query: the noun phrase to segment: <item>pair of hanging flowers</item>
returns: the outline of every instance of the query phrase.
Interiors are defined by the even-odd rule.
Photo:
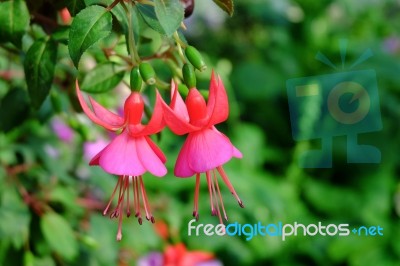
[[[209,91],[209,96],[207,102],[197,89],[194,82],[187,82],[189,93],[184,101],[177,89],[175,82],[171,81],[171,100],[168,106],[156,89],[156,99],[152,115],[147,125],[141,124],[144,110],[144,100],[140,92],[141,82],[140,77],[133,71],[134,77],[131,81],[132,91],[124,103],[123,116],[118,115],[106,109],[89,96],[90,108],[85,99],[76,80],[76,92],[81,106],[86,115],[95,123],[110,131],[121,132],[108,145],[92,158],[89,165],[98,165],[106,172],[119,177],[111,197],[102,215],[110,214],[110,218],[118,218],[117,241],[122,239],[122,218],[125,210],[127,217],[133,212],[141,225],[143,219],[141,210],[144,209],[146,219],[154,223],[155,222],[147,196],[142,175],[147,172],[158,177],[164,176],[167,172],[165,165],[166,157],[158,146],[151,140],[150,136],[159,132],[166,126],[174,133],[178,135],[188,135],[177,158],[174,170],[175,176],[184,178],[196,175],[193,216],[198,219],[198,209],[200,178],[204,173],[208,187],[212,215],[217,216],[222,224],[222,218],[228,219],[223,203],[218,180],[218,174],[237,200],[240,206],[244,207],[242,202],[235,190],[223,168],[224,164],[228,162],[232,157],[241,158],[242,154],[232,144],[227,136],[217,130],[214,126],[228,119],[229,109],[228,99],[224,86],[220,77],[212,73]],[[117,194],[117,206],[110,212],[112,200]]]

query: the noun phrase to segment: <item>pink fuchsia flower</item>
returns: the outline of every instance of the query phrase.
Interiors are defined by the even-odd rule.
[[[233,157],[241,158],[242,154],[237,148],[233,146],[228,137],[217,130],[214,125],[223,122],[228,118],[229,110],[227,95],[223,84],[220,78],[215,76],[213,71],[211,78],[209,93],[209,98],[207,104],[203,97],[196,88],[191,88],[185,102],[180,95],[174,83],[171,84],[171,102],[169,107],[163,101],[164,114],[164,118],[168,126],[174,133],[180,135],[189,133],[178,156],[173,173],[178,177],[188,177],[196,175],[196,180],[193,215],[198,220],[198,206],[200,174],[205,173],[206,179],[208,186],[212,215],[217,215],[222,223],[220,208],[221,205],[225,220],[228,220],[224,207],[217,178],[218,172],[223,181],[237,200],[240,206],[244,207],[228,177],[223,168],[223,164],[227,162]]]
[[[165,165],[166,159],[164,154],[150,138],[149,136],[162,130],[164,126],[163,115],[161,103],[162,99],[158,92],[152,117],[147,125],[143,125],[141,121],[144,109],[144,102],[140,93],[133,91],[125,101],[124,106],[124,115],[120,116],[108,110],[102,106],[91,97],[89,98],[93,111],[88,106],[80,90],[78,82],[76,80],[76,92],[81,106],[86,115],[95,123],[111,131],[122,131],[111,142],[93,157],[89,164],[92,165],[98,165],[105,171],[111,174],[118,175],[119,178],[110,200],[103,212],[103,216],[107,214],[116,192],[118,189],[118,202],[116,208],[110,214],[110,218],[119,218],[119,223],[117,235],[117,240],[121,240],[122,236],[122,222],[125,200],[126,196],[126,213],[129,218],[130,214],[130,194],[129,190],[130,182],[132,185],[132,195],[135,214],[140,224],[142,223],[140,200],[140,195],[146,215],[146,219],[151,220],[154,224],[154,218],[151,212],[142,177],[145,172],[149,172],[154,175],[160,177],[165,175],[167,171]]]

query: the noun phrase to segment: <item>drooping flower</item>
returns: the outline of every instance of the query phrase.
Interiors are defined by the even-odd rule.
[[[165,165],[166,159],[163,153],[155,143],[151,140],[149,136],[158,132],[164,127],[163,114],[161,103],[162,99],[157,91],[156,96],[156,100],[153,114],[148,124],[144,126],[141,122],[144,109],[144,102],[140,93],[134,90],[125,101],[123,116],[120,116],[106,109],[92,98],[88,97],[94,111],[88,106],[80,90],[78,82],[76,80],[76,92],[82,108],[86,115],[95,123],[111,131],[122,131],[108,145],[93,157],[89,164],[92,165],[98,165],[106,172],[119,176],[118,182],[104,211],[103,216],[107,214],[115,194],[118,190],[118,202],[116,207],[110,214],[110,218],[119,218],[119,222],[117,236],[117,240],[122,239],[122,220],[124,208],[125,207],[128,218],[131,214],[130,205],[130,197],[129,186],[132,185],[133,208],[136,216],[140,224],[142,223],[141,208],[140,200],[146,213],[145,217],[154,223],[154,218],[151,212],[144,185],[142,176],[145,172],[149,172],[154,175],[160,177],[165,175],[167,171]]]
[[[227,95],[223,84],[220,78],[215,76],[213,71],[211,78],[209,93],[209,98],[207,104],[204,98],[195,87],[190,88],[186,101],[184,102],[178,91],[174,82],[171,83],[171,102],[169,106],[162,102],[164,111],[164,118],[168,126],[175,134],[180,135],[189,133],[178,156],[173,173],[178,177],[190,177],[196,174],[196,179],[193,216],[198,220],[198,206],[200,179],[200,174],[205,173],[206,179],[208,186],[212,215],[217,215],[222,223],[220,207],[222,208],[223,215],[226,221],[228,219],[225,210],[223,203],[217,178],[218,172],[223,181],[237,200],[240,206],[244,207],[242,202],[235,190],[223,168],[223,164],[227,162],[233,157],[241,158],[243,154],[235,147],[234,147],[227,136],[217,130],[214,125],[223,122],[228,118],[229,110]]]

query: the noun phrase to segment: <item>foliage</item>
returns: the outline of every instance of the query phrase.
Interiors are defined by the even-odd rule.
[[[184,9],[177,0],[128,1],[93,0],[55,1],[8,0],[0,2],[0,183],[0,265],[135,265],[139,258],[153,251],[163,251],[168,243],[185,243],[188,249],[210,251],[226,265],[396,265],[400,259],[400,207],[399,158],[396,154],[400,144],[398,131],[400,98],[399,77],[400,42],[398,13],[399,5],[396,1],[290,1],[236,0],[233,15],[233,2],[227,0],[197,1],[193,17],[184,20]],[[161,89],[164,99],[168,99],[170,79],[182,80],[183,48],[190,44],[197,48],[208,66],[206,71],[196,72],[198,89],[207,88],[212,68],[221,75],[229,95],[230,105],[230,118],[227,123],[218,126],[244,154],[243,159],[231,161],[225,169],[245,205],[244,209],[239,208],[227,189],[221,189],[229,216],[229,222],[261,223],[348,223],[354,226],[383,226],[383,237],[318,237],[304,236],[291,237],[284,241],[277,237],[255,237],[247,242],[244,236],[227,237],[187,236],[187,225],[190,219],[195,179],[180,179],[173,176],[173,165],[184,139],[166,130],[155,139],[167,156],[168,175],[161,179],[146,174],[144,178],[156,218],[155,227],[150,223],[138,224],[133,218],[124,220],[124,237],[121,242],[115,242],[116,222],[101,215],[117,179],[98,168],[88,166],[87,151],[100,140],[108,142],[112,136],[89,121],[82,113],[75,94],[75,79],[80,80],[81,89],[95,97],[97,101],[118,111],[127,94],[130,69],[148,61],[157,73],[155,85],[146,85],[146,96],[149,103],[154,102],[154,87]],[[302,169],[297,166],[300,152],[321,145],[317,140],[295,142],[292,137],[285,84],[287,79],[333,73],[332,69],[314,59],[319,50],[336,64],[341,65],[339,39],[348,39],[346,62],[353,62],[369,47],[375,55],[360,65],[358,69],[376,69],[384,130],[360,135],[360,142],[377,146],[382,151],[382,162],[378,164],[346,164],[346,137],[334,137],[334,166],[330,169]],[[200,223],[218,224],[217,218],[210,216],[206,185],[202,183],[200,195]],[[168,237],[161,237],[157,225],[166,223]],[[302,118],[312,123],[315,112]],[[72,17],[71,22],[65,14],[66,7]],[[186,26],[186,32],[181,26],[182,20]],[[148,105],[145,112],[152,113]]]

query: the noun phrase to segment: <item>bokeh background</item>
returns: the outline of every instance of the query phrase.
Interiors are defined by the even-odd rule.
[[[398,154],[400,147],[399,129],[400,113],[400,2],[393,0],[382,1],[374,0],[300,1],[236,0],[234,17],[228,17],[209,0],[197,0],[194,15],[187,20],[186,38],[203,53],[210,68],[199,76],[198,88],[207,89],[212,67],[221,75],[228,91],[231,111],[229,120],[218,126],[244,154],[243,159],[233,159],[224,167],[245,205],[243,210],[223,185],[222,192],[230,222],[249,223],[325,223],[347,223],[353,226],[380,226],[384,228],[384,236],[305,236],[289,237],[284,242],[278,237],[257,236],[247,242],[245,236],[225,237],[187,236],[187,225],[191,218],[195,179],[177,179],[172,173],[174,162],[184,139],[164,130],[158,143],[167,155],[169,174],[161,179],[148,175],[144,177],[149,198],[154,210],[156,225],[146,222],[140,226],[134,218],[124,219],[122,242],[115,242],[117,222],[101,215],[117,179],[87,164],[94,150],[108,142],[111,136],[74,110],[73,77],[75,73],[67,56],[67,47],[61,48],[51,95],[38,112],[30,109],[21,64],[21,55],[0,47],[0,138],[0,265],[137,265],[141,257],[165,252],[166,246],[183,243],[189,251],[207,251],[215,255],[213,263],[229,265],[400,265],[400,160]],[[320,50],[336,65],[341,65],[339,43],[343,38],[348,41],[346,62],[354,62],[368,47],[375,55],[355,69],[374,69],[377,75],[383,130],[360,135],[360,142],[374,145],[381,150],[382,159],[380,164],[346,164],[346,136],[333,137],[333,167],[326,169],[306,169],[298,167],[299,153],[320,146],[318,140],[295,142],[292,137],[286,87],[287,79],[340,72],[316,60],[315,56]],[[218,224],[218,219],[210,216],[206,184],[202,183],[200,197],[200,223]],[[124,99],[126,92],[119,88],[108,94],[95,96],[103,104],[113,106]],[[304,113],[303,120],[313,119],[313,112]],[[140,265],[152,265],[147,257]]]

